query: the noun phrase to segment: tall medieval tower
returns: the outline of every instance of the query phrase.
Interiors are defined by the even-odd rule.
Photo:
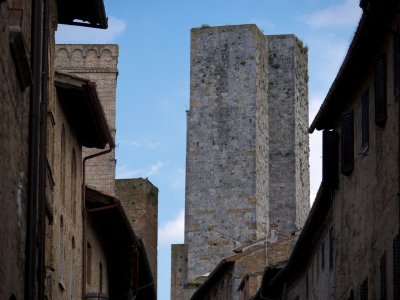
[[[212,271],[223,258],[232,255],[234,249],[254,241],[265,238],[271,224],[275,224],[279,230],[287,234],[302,227],[306,219],[309,208],[309,149],[307,128],[308,124],[308,69],[307,49],[295,35],[280,35],[266,36],[254,25],[241,25],[237,26],[207,27],[191,29],[191,54],[190,109],[187,114],[186,198],[185,203],[185,245],[172,245],[172,260],[171,299],[189,299],[192,293],[190,289],[195,279]]]
[[[96,83],[96,87],[112,136],[115,141],[116,129],[116,88],[118,72],[117,66],[118,60],[118,45],[110,44],[58,44],[56,47],[56,71],[67,73],[88,79]],[[95,188],[110,195],[115,195],[115,167],[116,165],[114,149],[110,153],[88,160],[86,164],[86,183]],[[100,151],[86,148],[83,151],[84,157]]]

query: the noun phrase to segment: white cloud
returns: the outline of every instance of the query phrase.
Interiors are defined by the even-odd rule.
[[[184,210],[182,209],[179,213],[179,215],[174,219],[167,222],[159,227],[158,234],[158,244],[160,247],[164,246],[168,246],[171,244],[179,244],[184,242]]]
[[[108,20],[108,29],[97,29],[85,27],[65,25],[59,25],[58,29],[56,32],[56,43],[84,43],[88,44],[93,43],[111,43],[116,41],[116,39],[124,33],[127,25],[125,20],[119,19],[115,17],[110,16]]]
[[[309,15],[301,17],[311,28],[318,29],[326,27],[332,27],[336,28],[341,27],[354,27],[359,19],[361,12],[361,10],[358,5],[359,1],[351,0],[346,0],[341,4],[332,6]]]
[[[133,178],[142,177],[142,178],[154,176],[158,175],[163,167],[165,166],[165,162],[158,161],[158,162],[145,168],[133,170],[128,168],[126,165],[118,167],[117,165],[117,168],[116,173],[117,173],[116,177],[119,178]]]

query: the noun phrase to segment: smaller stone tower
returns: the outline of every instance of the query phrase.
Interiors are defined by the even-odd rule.
[[[56,47],[56,71],[68,73],[88,79],[96,83],[96,88],[106,116],[110,130],[114,139],[116,134],[116,84],[118,72],[117,66],[118,60],[118,45],[104,44],[58,44]],[[86,166],[86,183],[101,191],[111,195],[115,195],[115,151],[87,161]],[[83,150],[84,157],[100,151],[86,148]]]
[[[303,226],[309,211],[309,154],[308,125],[308,51],[301,41],[293,34],[271,35],[266,36],[269,51],[268,64],[268,71],[269,79],[268,86],[269,151],[267,159],[269,163],[269,222],[278,226],[278,228],[286,234],[290,234]]]
[[[137,236],[143,240],[150,265],[154,281],[156,287],[157,277],[157,243],[158,233],[157,229],[158,223],[158,189],[149,180],[141,178],[135,179],[116,179],[116,197],[120,200],[126,214]]]

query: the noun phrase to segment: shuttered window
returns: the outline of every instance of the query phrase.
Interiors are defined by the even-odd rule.
[[[386,72],[387,66],[387,61],[386,54],[385,54],[378,57],[375,63],[374,73],[375,83],[375,122],[378,126],[383,127],[386,121],[387,117],[387,70]]]
[[[386,300],[387,298],[387,278],[386,257],[386,253],[381,257],[380,262],[380,282],[381,282],[380,286],[381,296],[380,300]]]
[[[323,175],[322,182],[325,187],[335,189],[338,185],[338,134],[334,131],[324,130],[323,133]]]
[[[394,240],[393,243],[393,269],[394,277],[393,275],[394,285],[394,298],[395,300],[399,300],[400,298],[400,235],[398,234]]]
[[[369,141],[369,89],[366,89],[363,94],[362,99],[362,145],[362,150],[364,151],[368,149]]]
[[[349,175],[353,171],[354,167],[354,115],[353,111],[342,115],[341,126],[341,173],[345,175]]]
[[[361,285],[360,290],[360,300],[368,300],[368,278],[366,278]]]

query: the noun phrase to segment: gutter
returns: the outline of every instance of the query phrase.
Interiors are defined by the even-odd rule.
[[[87,161],[96,157],[110,153],[115,147],[115,144],[110,135],[109,149],[87,156],[83,159],[82,184],[82,242],[82,299],[85,299],[86,291],[86,280],[87,282],[86,274],[87,264],[86,266],[87,240],[87,213],[85,200],[86,178],[86,163]]]
[[[36,249],[37,227],[37,208],[39,197],[39,173],[40,159],[39,155],[40,147],[40,112],[41,90],[42,40],[42,22],[43,18],[42,11],[42,0],[32,0],[31,39],[31,54],[32,84],[30,97],[29,120],[28,180],[27,218],[26,246],[25,261],[25,299],[29,300],[35,298],[36,290]]]
[[[46,217],[46,186],[47,164],[47,114],[49,94],[49,49],[50,29],[49,31],[50,7],[49,0],[44,0],[43,5],[43,17],[42,60],[42,79],[41,86],[42,98],[40,110],[40,142],[39,165],[39,188],[38,211],[38,269],[37,273],[38,279],[38,300],[45,300],[45,276],[46,272],[45,265]]]

